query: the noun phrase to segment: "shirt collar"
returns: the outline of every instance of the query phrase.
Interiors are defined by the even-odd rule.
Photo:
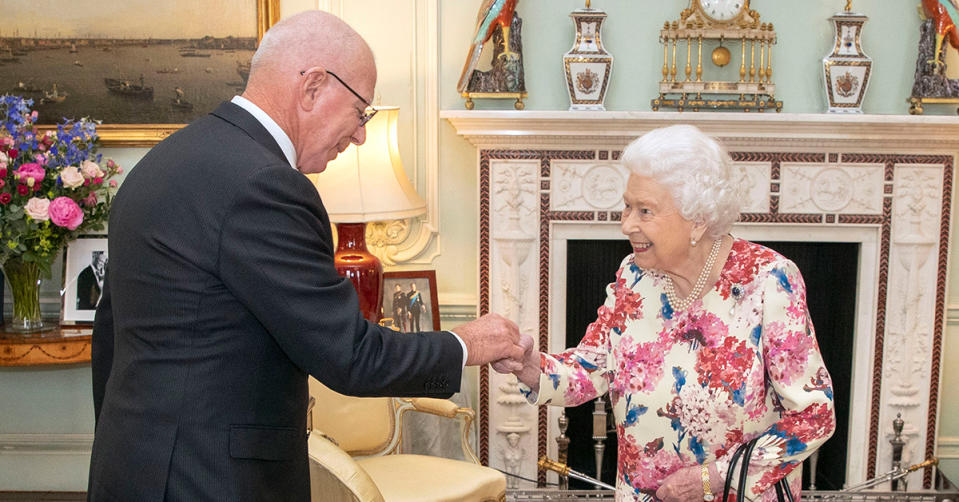
[[[238,95],[232,98],[231,102],[239,106],[251,114],[257,121],[261,123],[277,143],[291,166],[296,170],[297,164],[297,158],[295,149],[292,142],[283,130],[268,114],[250,100]]]

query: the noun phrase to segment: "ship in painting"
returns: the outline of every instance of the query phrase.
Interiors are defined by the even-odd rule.
[[[40,99],[40,104],[52,104],[61,103],[66,100],[68,94],[64,92],[59,92],[56,83],[53,83],[51,91],[43,91],[44,97]]]
[[[109,92],[116,94],[138,99],[152,100],[154,89],[152,86],[145,86],[141,76],[138,84],[128,79],[105,78],[104,81]]]
[[[194,48],[182,48],[178,51],[181,57],[198,57],[207,58],[211,57],[211,53],[200,52]]]
[[[244,83],[246,83],[248,79],[251,67],[251,63],[242,63],[238,60],[236,63],[236,70],[237,74],[241,77]]]

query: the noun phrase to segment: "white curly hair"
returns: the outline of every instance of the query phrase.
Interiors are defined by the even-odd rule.
[[[622,161],[633,173],[654,179],[668,190],[683,218],[690,221],[705,223],[707,237],[715,239],[728,233],[733,223],[739,218],[741,205],[744,195],[744,174],[741,168],[735,165],[726,150],[716,141],[692,125],[676,125],[650,131],[629,144],[623,152]]]

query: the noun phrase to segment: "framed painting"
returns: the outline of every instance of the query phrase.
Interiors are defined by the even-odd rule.
[[[438,302],[436,290],[436,278],[434,270],[417,271],[385,272],[383,277],[383,317],[381,324],[401,332],[435,331],[440,330],[440,324]]]
[[[279,0],[208,0],[201,2],[182,2],[174,0],[115,0],[88,2],[69,0],[48,0],[42,9],[28,3],[0,0],[6,6],[0,44],[0,94],[17,94],[33,100],[39,124],[51,127],[65,118],[89,117],[103,122],[98,129],[102,146],[150,146],[244,90],[252,56],[263,33],[279,19]]]
[[[108,262],[107,235],[84,235],[66,245],[64,256],[64,272],[62,294],[61,324],[92,323],[101,296],[105,270]]]

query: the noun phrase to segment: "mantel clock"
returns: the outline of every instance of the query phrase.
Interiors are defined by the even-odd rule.
[[[761,22],[759,13],[751,9],[749,0],[691,0],[690,6],[682,11],[679,19],[665,22],[660,34],[663,51],[662,79],[659,86],[659,96],[651,100],[652,109],[670,108],[698,111],[702,109],[740,109],[744,111],[774,109],[781,112],[782,102],[775,99],[775,85],[772,80],[771,47],[777,42],[772,23]],[[739,49],[739,81],[728,81],[712,77],[713,73],[733,61],[733,53],[726,45]],[[704,68],[702,54],[704,40],[719,43],[712,51],[710,59],[712,67]],[[676,52],[685,48],[685,65],[681,74]],[[695,56],[695,72],[692,64]]]

